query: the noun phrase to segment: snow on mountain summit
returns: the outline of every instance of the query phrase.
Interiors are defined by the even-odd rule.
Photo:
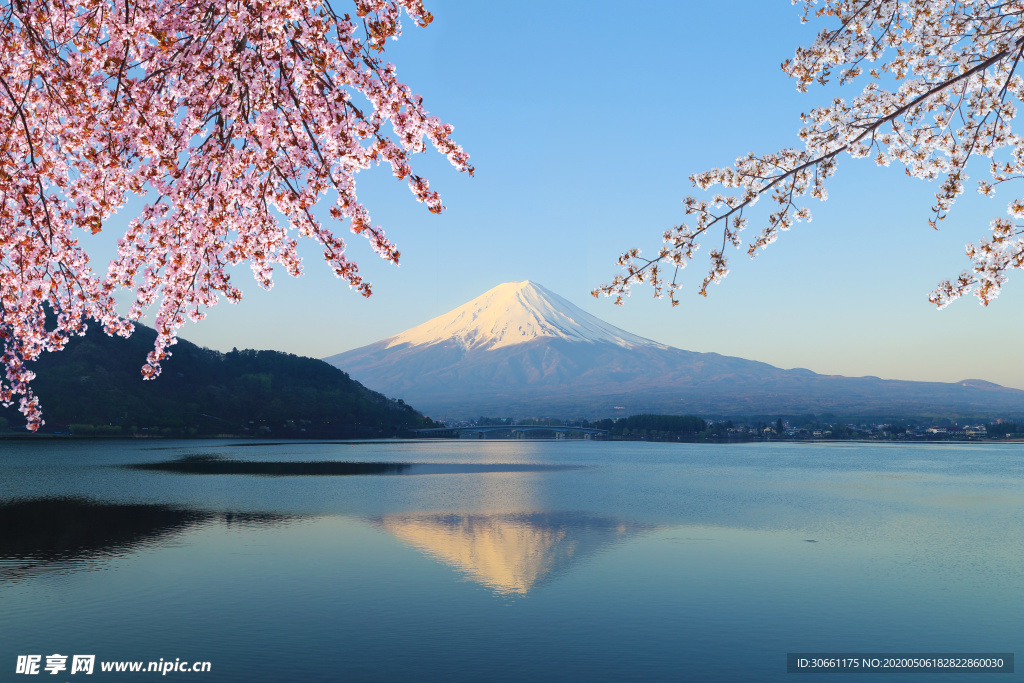
[[[455,309],[386,340],[387,348],[407,344],[415,346],[454,342],[466,349],[495,349],[527,342],[540,338],[558,338],[576,342],[609,343],[625,348],[646,347],[668,348],[663,345],[627,332],[602,321],[554,293],[531,281],[501,284]]]
[[[631,414],[770,415],[831,411],[859,415],[915,415],[968,410],[984,413],[1024,414],[1024,391],[967,380],[955,385],[821,375],[805,370],[783,370],[766,363],[718,354],[696,352],[665,346],[624,331],[598,319],[537,284],[530,282],[506,283],[445,314],[395,336],[324,359],[370,389],[401,398],[433,418],[472,419],[482,415],[572,415],[592,419]]]

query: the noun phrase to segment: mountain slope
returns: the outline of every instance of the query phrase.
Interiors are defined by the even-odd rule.
[[[393,337],[325,359],[368,386],[406,399],[435,418],[470,418],[482,415],[561,415],[593,418],[649,412],[680,414],[834,413],[868,415],[920,415],[936,413],[964,415],[1024,414],[1024,392],[977,380],[958,383],[916,382],[820,375],[804,369],[783,370],[764,363],[712,353],[697,353],[665,346],[611,326],[533,282],[503,284],[450,312]]]
[[[41,401],[46,432],[67,430],[70,425],[84,425],[75,429],[76,433],[194,435],[225,433],[288,436],[377,436],[428,425],[429,421],[403,402],[367,389],[345,373],[320,360],[272,351],[237,350],[224,354],[179,339],[157,379],[143,382],[139,370],[154,342],[155,330],[138,324],[131,338],[108,337],[96,328],[84,337],[73,337],[63,351],[42,356],[32,369],[38,374],[33,387]],[[0,412],[14,430],[25,422],[13,407]]]
[[[499,285],[462,306],[384,341],[386,348],[409,346],[427,346],[444,343],[466,350],[493,350],[541,339],[559,339],[576,342],[607,343],[626,348],[650,347],[663,349],[668,347],[621,330],[589,314],[558,295],[535,283],[525,281]]]

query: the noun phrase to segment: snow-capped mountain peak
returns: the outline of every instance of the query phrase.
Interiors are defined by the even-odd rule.
[[[455,309],[386,340],[387,348],[407,344],[415,346],[454,342],[466,349],[490,350],[532,341],[539,338],[554,338],[577,342],[607,343],[626,348],[645,347],[668,348],[663,345],[627,332],[598,319],[558,295],[531,281],[503,283]]]
[[[462,306],[396,336],[324,359],[366,386],[403,399],[434,418],[471,419],[480,416],[537,415],[597,418],[644,413],[726,415],[802,414],[827,410],[855,415],[917,415],[951,410],[1014,414],[1024,413],[1024,391],[966,380],[957,385],[819,375],[807,370],[784,370],[765,363],[711,353],[699,353],[661,345],[619,329],[588,314],[561,297],[530,281],[500,285]]]

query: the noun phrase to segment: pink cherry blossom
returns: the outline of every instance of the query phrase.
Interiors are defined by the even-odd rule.
[[[328,265],[355,290],[368,297],[372,289],[346,254],[346,242],[314,216],[312,208],[328,194],[336,198],[329,214],[363,236],[382,258],[397,263],[400,253],[357,198],[354,178],[359,171],[385,162],[431,212],[442,211],[441,198],[412,170],[411,156],[431,145],[461,171],[474,172],[467,155],[451,138],[452,127],[425,111],[423,100],[397,79],[395,67],[382,59],[387,39],[400,35],[402,13],[423,27],[433,19],[418,0],[354,0],[353,14],[338,13],[328,0],[227,0],[213,4],[186,0],[15,0],[0,5],[0,110],[7,124],[0,141],[0,332],[6,376],[0,383],[0,403],[18,402],[32,431],[42,424],[39,402],[29,387],[34,376],[24,364],[63,347],[71,336],[84,334],[88,318],[97,321],[108,334],[130,335],[135,321],[154,306],[158,339],[142,370],[145,377],[155,377],[186,320],[198,321],[223,297],[236,302],[242,294],[232,283],[225,266],[248,262],[259,285],[270,288],[275,264],[296,276],[303,269],[296,248],[299,237],[319,242]],[[95,272],[78,240],[98,232],[133,194],[149,200],[119,241],[118,255],[103,273]],[[119,287],[135,293],[127,320],[117,315],[114,296]]]

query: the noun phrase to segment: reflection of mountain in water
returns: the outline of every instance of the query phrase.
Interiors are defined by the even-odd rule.
[[[566,570],[584,558],[652,527],[574,513],[466,514],[419,514],[386,516],[375,521],[400,540],[465,573],[472,579],[501,594],[524,595],[544,580]]]
[[[266,513],[221,513],[151,504],[102,503],[78,498],[40,498],[0,503],[0,580],[14,580],[44,572],[77,568],[115,556],[128,554],[198,526],[220,522],[229,525],[259,525],[280,523],[290,518]]]
[[[465,573],[470,578],[503,595],[525,595],[541,582],[566,570],[587,557],[654,527],[576,513],[518,512],[506,511],[481,513],[418,513],[387,515],[371,520],[405,543]],[[0,503],[0,583],[25,579],[44,574],[86,570],[101,567],[114,558],[166,543],[197,528],[213,525],[244,527],[276,525],[296,520],[296,516],[271,513],[220,512],[168,505],[98,502],[82,498],[37,498]],[[501,504],[509,486],[520,494],[510,482],[503,480],[489,500]]]

